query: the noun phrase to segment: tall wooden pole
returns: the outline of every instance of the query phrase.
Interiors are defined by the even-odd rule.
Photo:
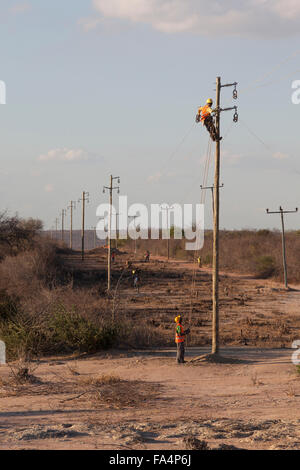
[[[113,182],[113,178],[111,174],[110,178],[109,197],[109,219],[108,224],[109,222],[108,232],[109,230],[108,239],[108,291],[110,291],[111,287],[111,225],[112,219],[111,221],[112,213],[112,200]]]
[[[216,142],[215,167],[214,190],[214,211],[213,216],[214,220],[213,229],[213,269],[212,290],[213,288],[212,297],[213,306],[212,323],[212,354],[218,354],[219,350],[219,212],[220,208],[219,201],[219,192],[220,170],[220,142],[218,138]],[[221,81],[220,77],[217,77],[216,84],[216,133],[219,138],[220,135],[220,99]]]
[[[286,253],[285,242],[285,233],[284,220],[283,211],[281,207],[280,208],[281,215],[282,231],[282,245],[283,259],[284,277],[285,288],[287,289],[288,288],[287,273]]]
[[[63,208],[62,213],[61,218],[62,216],[61,225],[61,238],[63,244],[64,242],[64,221],[65,215],[65,211]]]
[[[82,262],[84,259],[84,251],[85,245],[84,247],[85,229],[85,201],[86,197],[85,191],[83,191],[82,198],[82,222],[81,241],[81,254]]]
[[[266,210],[267,214],[280,214],[281,218],[282,230],[282,250],[283,262],[284,276],[284,280],[285,288],[288,289],[287,268],[286,255],[285,236],[284,215],[285,214],[294,213],[298,212],[298,207],[294,210],[285,210],[280,206],[278,211],[269,211],[269,209]]]
[[[74,203],[75,202],[71,201],[70,206],[70,238],[69,245],[71,250],[72,250],[72,246],[73,230],[73,213]]]

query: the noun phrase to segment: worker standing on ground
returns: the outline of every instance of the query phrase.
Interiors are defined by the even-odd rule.
[[[177,345],[177,357],[176,359],[178,364],[186,362],[184,361],[185,347],[184,345],[185,341],[185,337],[190,331],[188,328],[184,333],[184,330],[182,324],[183,320],[180,314],[175,319],[176,326],[175,333],[175,341]]]
[[[202,123],[207,129],[213,141],[217,141],[222,139],[222,137],[219,137],[216,130],[212,114],[216,111],[212,109],[213,100],[212,99],[208,99],[205,106],[199,107],[198,112],[196,116],[196,122],[202,122]]]
[[[150,252],[151,251],[147,250],[145,256],[145,262],[150,262]]]
[[[139,292],[139,274],[137,269],[133,269],[135,270],[132,270],[133,280],[133,287],[138,290],[136,291]]]
[[[202,267],[201,257],[199,256],[197,260],[199,269]]]

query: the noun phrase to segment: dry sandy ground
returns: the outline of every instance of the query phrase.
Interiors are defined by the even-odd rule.
[[[116,351],[87,358],[51,359],[42,361],[33,373],[39,379],[37,383],[16,386],[9,379],[10,367],[0,365],[0,449],[185,449],[184,438],[189,435],[208,442],[211,449],[226,444],[246,449],[300,449],[300,377],[291,361],[292,349],[258,349],[241,347],[222,349],[222,355],[240,360],[229,364],[188,363],[178,366],[175,362],[175,350],[137,351],[130,354]],[[92,393],[87,383],[102,374],[113,375],[125,380],[125,391],[128,385],[128,402],[107,401],[99,388],[96,395]],[[190,348],[187,352],[187,360],[209,350],[201,348]],[[117,383],[116,392],[125,393]],[[140,399],[133,401],[137,392]]]
[[[177,365],[175,361],[175,348],[147,351],[115,351],[90,357],[72,358],[51,358],[43,360],[33,372],[38,381],[21,385],[13,382],[9,366],[0,366],[0,449],[185,449],[184,439],[189,435],[207,441],[211,449],[226,444],[245,449],[300,449],[300,377],[291,361],[293,350],[289,349],[293,340],[300,339],[299,290],[285,292],[278,283],[252,279],[240,275],[227,273],[220,276],[220,315],[222,351],[223,356],[234,358],[231,363],[219,364],[200,362]],[[187,360],[209,351],[205,345],[210,344],[211,326],[211,275],[209,270],[197,270],[192,301],[191,296],[192,264],[174,261],[167,264],[160,258],[148,264],[141,265],[142,277],[140,293],[135,292],[130,278],[122,280],[119,298],[119,316],[127,315],[139,322],[144,322],[167,340],[164,344],[173,344],[174,328],[174,314],[185,312],[193,333],[193,342],[204,348],[188,348]],[[105,283],[105,260],[95,256],[87,256],[84,264],[79,264],[79,254],[70,258],[75,270],[80,268],[78,278],[81,283],[87,275],[86,283]],[[116,378],[116,383],[106,384],[96,378],[104,374]],[[127,260],[119,259],[114,267],[116,281],[118,272]],[[261,346],[278,348],[268,349]]]

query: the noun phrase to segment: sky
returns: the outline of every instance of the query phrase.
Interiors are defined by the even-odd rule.
[[[97,225],[96,207],[109,199],[102,191],[104,185],[108,187],[110,174],[120,177],[120,194],[128,196],[129,203],[200,203],[201,197],[200,184],[213,184],[214,150],[212,146],[208,179],[204,180],[204,170],[208,152],[208,135],[206,129],[194,122],[197,108],[209,98],[215,99],[215,78],[220,75],[222,84],[237,82],[238,99],[233,101],[232,88],[222,87],[221,107],[238,106],[239,122],[233,123],[233,111],[221,112],[221,183],[221,206],[220,227],[228,229],[255,228],[280,228],[280,216],[267,215],[265,209],[277,210],[280,205],[288,210],[300,206],[299,116],[300,105],[292,102],[293,82],[300,80],[300,4],[298,0],[123,0],[0,0],[0,81],[6,84],[6,104],[0,104],[0,191],[1,209],[25,217],[40,218],[49,229],[63,210],[81,197],[82,191],[89,191],[90,199],[86,213],[88,228]],[[300,212],[286,216],[286,229],[300,229]],[[211,227],[211,195],[208,191],[205,200],[205,227]],[[79,202],[74,215],[76,228],[81,228],[81,207]]]

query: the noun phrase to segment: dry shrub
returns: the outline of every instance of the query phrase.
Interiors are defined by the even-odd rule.
[[[127,346],[135,348],[144,347],[155,347],[164,344],[168,341],[168,337],[166,337],[166,333],[158,328],[154,328],[153,325],[149,325],[145,319],[141,319],[137,322],[131,319],[127,319],[122,323],[121,328],[121,343]]]
[[[206,441],[197,439],[193,434],[189,434],[183,438],[183,443],[185,447],[185,449],[190,450],[210,450],[210,448],[207,442]]]
[[[39,384],[42,382],[33,374],[37,368],[39,364],[37,363],[33,363],[27,355],[21,354],[17,362],[10,365],[10,382],[16,385],[31,384]]]
[[[111,407],[119,409],[126,407],[137,407],[155,399],[159,389],[159,385],[138,381],[134,381],[124,380],[118,377],[109,375],[106,375],[87,380],[88,384],[91,388],[89,394],[90,400],[92,400],[96,406],[102,406],[105,404]]]

